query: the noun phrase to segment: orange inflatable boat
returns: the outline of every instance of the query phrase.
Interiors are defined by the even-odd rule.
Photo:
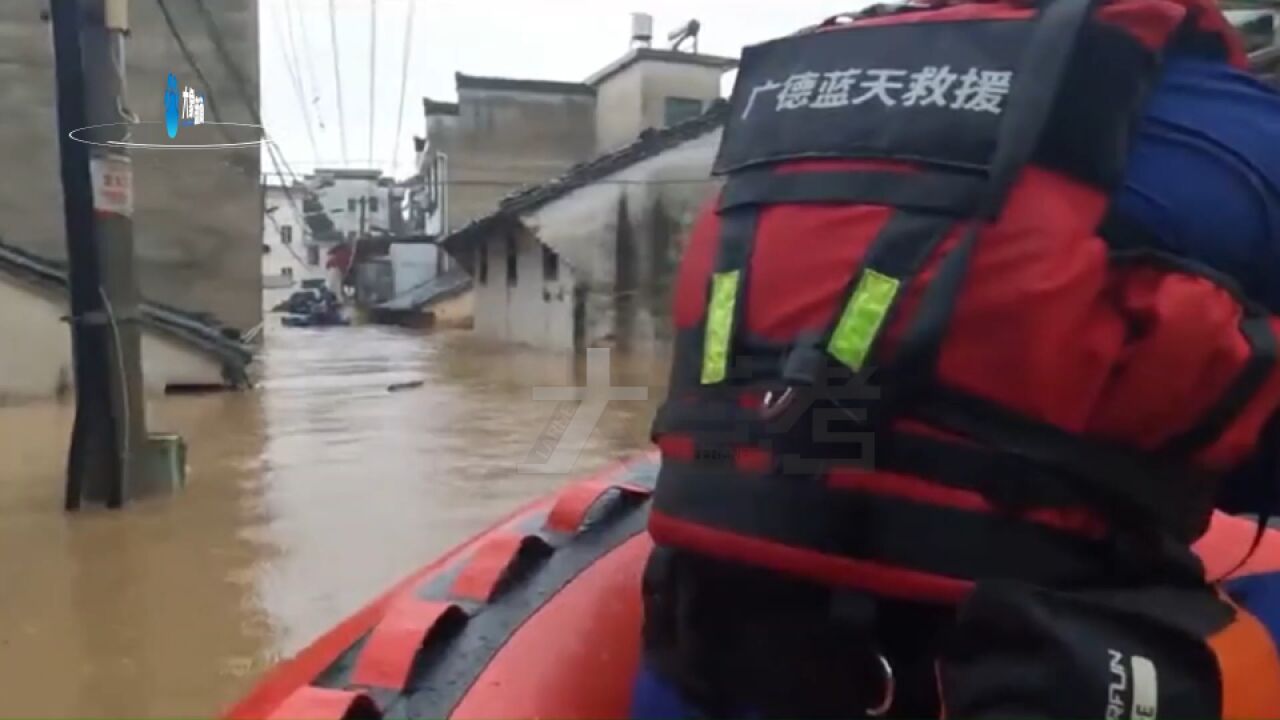
[[[272,671],[226,715],[233,720],[279,718],[288,720],[396,717],[433,718],[626,718],[639,660],[641,571],[651,543],[644,531],[648,497],[656,477],[657,453],[618,464],[527,506],[418,571]],[[1219,515],[1197,547],[1211,577],[1220,577],[1236,565],[1252,541],[1256,526],[1248,520]],[[1268,531],[1258,551],[1234,576],[1280,570],[1280,532]]]

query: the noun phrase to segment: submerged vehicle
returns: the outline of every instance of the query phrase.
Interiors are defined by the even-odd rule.
[[[649,499],[659,466],[656,452],[619,463],[526,506],[422,568],[271,671],[225,716],[231,720],[325,718],[626,718],[640,654],[642,570],[652,544],[645,530]],[[1247,562],[1242,563],[1258,528],[1251,520],[1219,514],[1196,547],[1210,578],[1280,571],[1280,531],[1267,530]]]
[[[324,327],[349,325],[349,320],[343,315],[341,303],[336,295],[321,284],[312,286],[304,286],[304,289],[294,293],[285,301],[276,306],[273,311],[287,313],[280,321],[284,327]]]

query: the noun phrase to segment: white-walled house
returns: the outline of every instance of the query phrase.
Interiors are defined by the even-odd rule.
[[[325,255],[317,244],[308,242],[309,234],[301,213],[301,205],[305,190],[299,186],[287,188],[277,185],[270,185],[264,188],[264,206],[262,274],[263,302],[264,312],[269,311],[302,287],[303,280],[325,280]]]
[[[660,130],[647,130],[631,144],[573,169],[562,176],[509,197],[495,210],[444,238],[443,246],[466,267],[473,280],[474,331],[489,338],[551,349],[572,350],[608,344],[644,350],[670,341],[669,300],[671,285],[686,234],[698,210],[718,188],[710,173],[727,107],[717,102],[705,114]]]
[[[65,320],[69,312],[64,267],[0,242],[0,335],[14,340],[0,356],[0,405],[56,397],[71,391],[73,383],[70,331]],[[142,333],[142,367],[146,392],[153,394],[179,388],[242,387],[251,384],[252,348],[238,338],[236,333],[203,316],[144,301],[140,306]]]

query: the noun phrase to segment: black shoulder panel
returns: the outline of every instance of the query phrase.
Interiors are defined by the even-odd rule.
[[[1030,20],[967,20],[854,27],[780,39],[745,49],[731,101],[731,109],[714,170],[718,174],[803,158],[900,160],[970,172],[985,172],[994,152],[997,133],[1009,95],[1019,90],[1019,65],[1030,36]],[[1091,23],[1083,31],[1034,157],[1036,163],[1109,190],[1121,179],[1135,127],[1158,69],[1157,57],[1126,31],[1104,23]]]
[[[924,22],[854,28],[789,37],[748,48],[743,55],[715,173],[725,173],[759,164],[804,157],[901,159],[963,169],[985,169],[991,159],[1003,108],[1032,25],[1027,21]]]

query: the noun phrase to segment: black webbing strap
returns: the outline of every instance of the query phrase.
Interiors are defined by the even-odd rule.
[[[868,274],[872,272],[897,284],[893,299],[880,323],[881,327],[887,326],[900,306],[898,299],[902,297],[927,260],[953,225],[953,218],[898,211],[891,215],[872,242],[858,271],[853,274],[843,292],[836,313],[824,332],[799,338],[784,364],[784,382],[796,385],[814,385],[827,365],[828,351],[844,315],[859,312],[855,296]],[[863,357],[872,357],[875,341],[862,352]],[[850,368],[858,372],[863,368],[859,365]],[[875,340],[879,339],[883,333],[876,333]]]
[[[966,275],[983,221],[998,217],[1019,174],[1032,158],[1049,118],[1077,42],[1094,6],[1094,0],[1053,0],[1039,9],[1026,54],[1020,63],[1001,126],[988,182],[980,202],[978,217],[965,228],[961,239],[941,262],[937,275],[927,288],[918,313],[906,332],[893,360],[896,376],[918,389],[932,384],[943,339]]]
[[[1191,429],[1169,441],[1165,447],[1165,451],[1185,457],[1214,444],[1232,424],[1265,383],[1274,370],[1277,358],[1277,340],[1272,329],[1269,316],[1246,306],[1246,315],[1240,320],[1239,329],[1250,347],[1250,357],[1231,384]]]
[[[792,203],[797,204],[869,204],[945,214],[960,217],[971,216],[976,210],[984,189],[985,178],[976,176],[938,171],[832,170],[796,172],[777,172],[771,169],[757,169],[736,173],[728,180],[720,198],[719,210],[723,211],[747,205]]]
[[[1139,516],[1125,519],[1126,525],[1153,522],[1184,542],[1192,542],[1204,532],[1214,504],[1217,484],[1215,474],[1189,466],[1181,457],[1145,452],[1095,439],[1082,438],[1048,424],[1032,421],[980,398],[937,387],[913,409],[913,416],[938,427],[955,432],[1003,452],[1010,453],[1079,481],[1087,496],[1110,500],[1102,506],[1116,509],[1116,513]]]
[[[1280,346],[1271,325],[1271,317],[1267,310],[1247,297],[1234,279],[1217,270],[1188,259],[1172,255],[1158,249],[1161,244],[1153,235],[1133,222],[1112,213],[1107,216],[1099,228],[1099,235],[1109,243],[1123,249],[1110,253],[1112,263],[1139,262],[1167,267],[1178,272],[1205,278],[1230,294],[1241,307],[1243,313],[1238,327],[1250,350],[1250,357],[1231,384],[1192,428],[1169,441],[1162,449],[1168,453],[1188,456],[1214,444],[1231,425],[1269,378],[1280,355]]]

